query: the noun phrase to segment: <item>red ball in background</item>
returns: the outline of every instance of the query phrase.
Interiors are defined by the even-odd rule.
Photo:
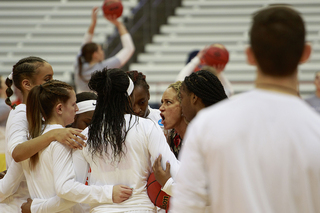
[[[102,7],[103,12],[105,16],[110,15],[116,15],[116,18],[120,17],[122,14],[123,10],[123,6],[120,0],[105,0]]]
[[[156,181],[154,173],[152,172],[149,177],[147,181],[147,192],[150,199],[154,205],[163,209],[168,210],[169,208],[169,198],[172,196],[170,196],[161,190],[161,185]]]
[[[229,53],[226,48],[223,47],[225,46],[218,44],[214,44],[216,45],[212,45],[208,48],[206,50],[203,55],[201,59],[201,63],[206,65],[215,67],[215,65],[224,65],[224,66],[228,63],[229,59]]]

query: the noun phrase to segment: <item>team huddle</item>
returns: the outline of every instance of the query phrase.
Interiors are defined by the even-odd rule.
[[[256,89],[235,96],[230,83],[222,73],[225,64],[202,63],[207,60],[209,51],[218,51],[226,56],[227,52],[223,45],[215,44],[200,51],[180,72],[175,82],[171,83],[162,95],[160,109],[153,109],[149,105],[150,94],[146,76],[138,71],[125,71],[120,69],[129,59],[135,49],[131,37],[124,25],[113,16],[105,17],[118,28],[123,48],[113,57],[105,59],[101,46],[92,42],[97,16],[97,7],[92,10],[91,22],[75,64],[75,88],[65,82],[53,79],[54,72],[49,62],[39,57],[31,56],[19,60],[6,80],[8,86],[6,103],[12,107],[6,125],[6,154],[7,172],[0,181],[0,212],[125,212],[146,213],[166,211],[173,212],[241,212],[320,212],[320,116],[299,97],[297,71],[298,65],[307,61],[311,53],[311,46],[305,42],[305,28],[302,18],[296,10],[286,6],[272,6],[261,10],[254,15],[250,33],[250,46],[246,50],[247,62],[257,67]],[[161,186],[161,190],[171,196],[169,209],[163,210],[156,206],[148,195],[147,182],[151,172]],[[13,94],[13,85],[22,92],[21,103],[16,105],[9,99]]]

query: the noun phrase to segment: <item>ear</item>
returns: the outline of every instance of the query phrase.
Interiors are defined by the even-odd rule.
[[[63,109],[63,107],[61,103],[58,103],[55,108],[55,110],[58,115],[62,115]]]
[[[308,43],[306,43],[304,47],[304,49],[299,63],[301,64],[307,62],[307,61],[309,58],[311,54],[312,50],[312,48],[310,44]]]
[[[192,104],[195,104],[198,100],[199,99],[198,96],[197,96],[193,93],[190,94],[191,98],[192,99],[190,99]]]
[[[31,83],[28,79],[23,79],[21,83],[23,89],[29,91],[33,88],[33,87]]]
[[[251,47],[248,47],[245,52],[246,52],[247,59],[247,63],[250,65],[257,65],[257,64],[253,51]]]

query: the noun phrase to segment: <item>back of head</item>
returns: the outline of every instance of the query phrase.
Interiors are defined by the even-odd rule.
[[[66,103],[70,97],[70,91],[74,90],[69,84],[56,80],[51,80],[41,85],[39,85],[32,88],[28,94],[26,111],[28,123],[29,139],[37,137],[41,135],[44,129],[43,125],[47,124],[49,119],[52,117],[54,109],[58,102]],[[30,161],[31,169],[37,163],[38,159],[38,155],[37,154],[31,157]]]
[[[253,18],[253,23],[250,32],[250,41],[253,52],[257,62],[262,72],[267,75],[278,77],[284,77],[292,75],[296,70],[304,49],[305,41],[305,29],[303,20],[297,11],[285,6],[272,6],[258,12]]]
[[[183,85],[183,89],[188,89],[186,90],[192,92],[202,100],[203,104],[207,107],[216,103],[226,98],[227,98],[227,96],[221,83],[217,77],[215,75],[208,71],[204,70],[200,70],[200,71],[193,73],[185,78],[182,85]]]
[[[87,63],[90,63],[92,60],[93,53],[97,51],[98,49],[98,45],[96,43],[90,42],[88,43],[87,43],[82,47],[80,56],[78,58],[78,64],[79,74],[80,78],[84,81],[86,81],[83,76],[82,73],[83,61]]]
[[[26,79],[30,80],[32,82],[37,73],[36,70],[46,62],[44,59],[37,57],[33,56],[29,56],[18,61],[13,67],[12,72],[8,78],[6,80],[7,89],[6,92],[7,95],[6,104],[14,108],[12,105],[10,98],[13,94],[13,90],[11,89],[12,83],[20,90],[23,91],[22,84],[22,80]]]
[[[98,96],[96,107],[89,130],[88,144],[90,152],[93,154],[97,152],[100,154],[107,151],[106,147],[110,143],[114,157],[121,156],[122,152],[122,146],[126,137],[126,132],[122,133],[125,126],[125,120],[124,115],[127,113],[134,114],[129,97],[132,91],[128,94],[127,90],[130,84],[128,75],[122,69],[109,69],[105,68],[101,71],[97,71],[93,73],[88,85],[90,89],[96,92]]]

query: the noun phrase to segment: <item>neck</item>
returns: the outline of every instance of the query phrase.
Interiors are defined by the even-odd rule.
[[[27,99],[29,91],[22,91],[22,96],[23,100],[21,100],[23,104],[26,104]]]
[[[184,137],[185,131],[186,133],[187,125],[188,125],[184,117],[182,117],[180,124],[176,127],[174,127],[175,130],[180,136],[182,140]]]
[[[54,124],[59,124],[63,126],[64,128],[66,126],[61,118],[53,116],[53,117],[48,120],[47,124],[53,125]]]
[[[281,93],[292,95],[300,97],[299,92],[298,85],[297,72],[295,72],[292,76],[284,77],[277,77],[269,76],[264,74],[260,71],[257,72],[257,77],[255,83],[256,88]]]

